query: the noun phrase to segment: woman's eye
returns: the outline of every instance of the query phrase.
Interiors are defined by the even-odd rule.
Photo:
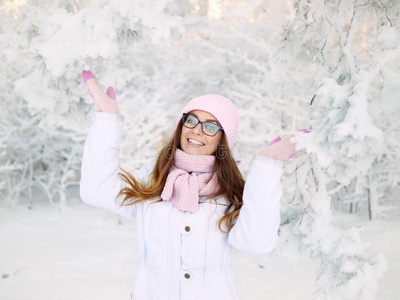
[[[207,129],[212,131],[215,132],[217,131],[217,128],[216,127],[212,125],[208,125],[207,128]]]

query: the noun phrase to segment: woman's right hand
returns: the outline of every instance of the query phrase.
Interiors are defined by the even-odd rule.
[[[106,93],[102,90],[97,79],[93,73],[89,71],[83,71],[82,74],[83,80],[87,87],[90,95],[93,99],[100,112],[105,112],[119,114],[119,109],[118,104],[116,100],[116,96],[113,87],[108,87]]]
[[[264,147],[260,153],[261,154],[271,158],[284,161],[289,159],[296,155],[297,153],[296,149],[296,145],[294,143],[290,142],[290,139],[295,135],[291,135],[283,139],[279,136],[271,141],[266,147]],[[299,132],[307,133],[311,132],[307,129],[301,129],[297,131]]]

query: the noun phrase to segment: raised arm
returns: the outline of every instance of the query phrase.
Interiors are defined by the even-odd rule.
[[[80,195],[83,202],[97,207],[104,208],[128,217],[136,217],[136,205],[119,207],[119,203],[122,201],[122,196],[115,201],[117,193],[127,185],[118,174],[121,170],[119,168],[119,153],[122,136],[123,115],[101,112],[95,112],[84,147],[84,151],[82,159],[80,187]],[[146,179],[151,171],[150,164],[147,164],[139,170],[133,171],[128,171],[137,179]]]
[[[284,162],[297,154],[295,142],[290,141],[296,135],[291,135],[283,139],[280,137],[275,138],[256,155],[252,162],[243,192],[243,204],[238,218],[236,223],[229,234],[228,241],[233,247],[241,251],[251,254],[265,254],[270,252],[275,248],[278,238],[278,231],[280,224],[280,202],[283,192],[282,185],[280,181],[283,171]],[[307,129],[302,129],[297,131],[301,134],[311,132]]]
[[[83,202],[95,206],[108,209],[112,211],[128,217],[136,217],[136,205],[130,206],[120,206],[123,196],[116,200],[116,197],[120,190],[124,188],[126,184],[118,174],[121,170],[119,168],[119,152],[122,139],[122,130],[124,118],[119,112],[118,106],[113,88],[109,87],[106,94],[103,92],[95,76],[90,71],[84,71],[82,75],[89,92],[100,111],[94,113],[88,135],[84,145],[84,151],[82,159],[80,187],[80,196]],[[147,164],[139,170],[133,171],[128,171],[137,179],[144,179],[146,180],[151,171],[151,164]]]
[[[275,248],[278,237],[278,231],[280,224],[280,202],[282,195],[282,186],[280,181],[283,171],[283,161],[272,159],[262,155],[257,155],[252,161],[245,185],[243,195],[243,204],[239,216],[228,237],[228,242],[236,249],[243,252],[256,255],[269,253]]]

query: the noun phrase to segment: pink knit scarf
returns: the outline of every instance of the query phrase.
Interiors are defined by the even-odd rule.
[[[199,195],[209,195],[216,191],[219,187],[217,174],[214,173],[211,180],[206,184],[206,181],[210,178],[215,162],[215,156],[211,155],[199,155],[189,154],[179,149],[177,149],[174,156],[174,163],[167,178],[161,197],[165,201],[171,201],[174,206],[183,211],[196,212],[199,208],[198,203]],[[196,175],[195,172],[201,173]]]

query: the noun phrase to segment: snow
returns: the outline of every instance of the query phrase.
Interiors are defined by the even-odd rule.
[[[136,223],[134,219],[127,219],[103,210],[88,206],[80,201],[76,188],[70,188],[68,205],[60,212],[55,206],[50,206],[45,197],[36,199],[34,209],[28,209],[24,202],[12,209],[0,208],[0,299],[14,300],[25,299],[69,299],[129,299],[134,279],[138,255],[136,244]],[[318,268],[318,262],[302,256],[293,264],[285,258],[274,255],[253,256],[237,252],[233,262],[238,289],[242,300],[261,300],[265,299],[284,300],[310,300],[315,289],[314,283],[315,272]],[[364,216],[335,213],[342,228],[362,227],[361,234],[362,239],[370,244],[368,256],[383,252],[390,265],[379,282],[380,288],[376,300],[393,300],[400,292],[399,280],[400,276],[400,210],[389,211],[389,219],[370,221]],[[352,269],[351,264],[345,264],[345,268]]]
[[[398,40],[398,33],[395,28],[387,26],[381,28],[378,34],[377,41],[383,44],[385,47],[392,48],[396,45],[396,41]]]
[[[81,79],[82,69],[93,70],[103,87],[115,87],[122,114],[126,117],[120,163],[127,169],[139,168],[153,156],[172,131],[177,111],[192,97],[208,93],[217,93],[232,99],[239,109],[241,122],[237,147],[243,162],[240,167],[245,176],[253,154],[275,137],[287,135],[301,128],[312,129],[298,144],[308,151],[289,164],[281,212],[286,221],[281,227],[280,256],[256,258],[239,254],[235,263],[239,289],[243,299],[319,299],[319,295],[329,292],[329,300],[362,293],[364,300],[373,298],[377,279],[382,287],[376,299],[393,299],[397,294],[395,290],[399,267],[396,263],[396,241],[399,213],[390,211],[390,204],[398,195],[393,187],[400,186],[399,158],[400,137],[400,77],[399,6],[369,9],[350,0],[336,1],[275,1],[269,0],[196,1],[168,0],[130,2],[119,0],[83,1],[52,1],[36,0],[23,5],[13,23],[0,11],[0,88],[4,101],[9,100],[0,113],[0,162],[0,207],[9,207],[0,211],[0,299],[127,298],[133,282],[136,260],[135,223],[85,206],[77,198],[65,196],[65,190],[78,184],[83,146],[90,123],[90,113],[96,110]],[[332,221],[330,203],[337,209],[348,207],[359,215],[339,216],[342,226],[363,225],[363,232],[354,227],[341,232]],[[20,195],[31,195],[32,188],[41,188],[45,194],[32,202],[19,200]],[[312,251],[322,264],[298,256],[305,250]],[[316,276],[320,278],[320,293],[314,293]],[[370,242],[369,256],[365,256],[364,240]],[[386,254],[389,269],[384,273],[385,264],[380,252]],[[209,3],[219,3],[218,9],[205,7]],[[377,221],[386,216],[393,216],[388,221]],[[329,182],[335,190],[325,190]]]

